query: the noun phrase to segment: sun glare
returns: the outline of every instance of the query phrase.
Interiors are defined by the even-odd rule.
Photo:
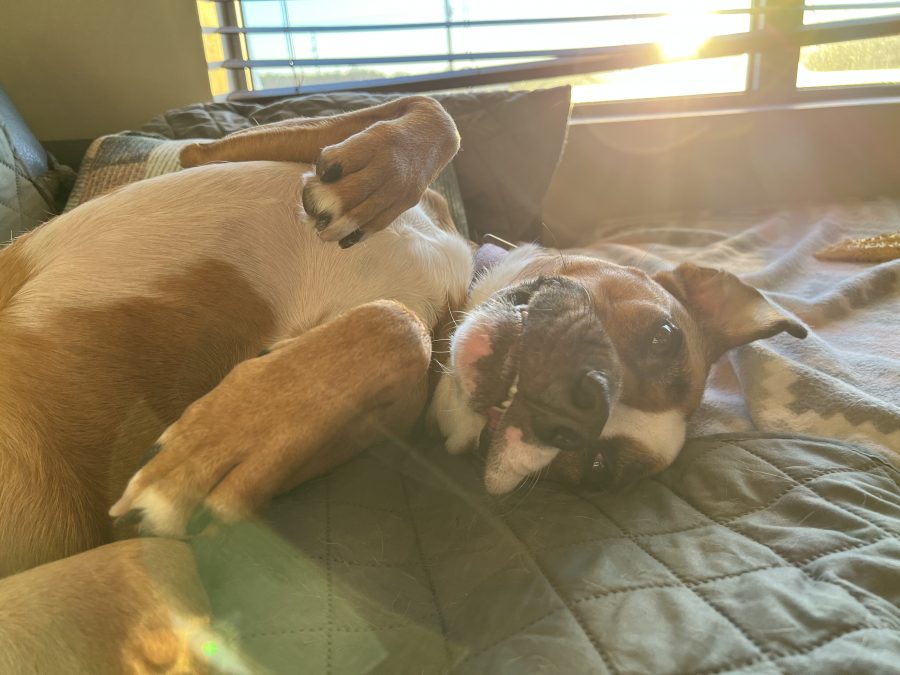
[[[667,60],[674,60],[690,58],[696,54],[703,45],[716,31],[715,21],[717,16],[710,12],[690,8],[682,10],[677,10],[671,13],[663,20],[660,30],[660,36],[657,43],[663,57]]]

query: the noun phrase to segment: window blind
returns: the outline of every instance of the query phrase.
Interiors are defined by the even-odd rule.
[[[801,51],[810,46],[900,36],[900,2],[804,2],[797,0],[558,0],[552,3],[520,3],[509,0],[383,0],[379,3],[343,0],[199,0],[198,5],[211,76],[228,98],[237,99],[344,90],[411,92],[483,86],[630,69],[679,61],[753,55],[753,61],[745,61],[747,85],[757,89],[795,88]]]

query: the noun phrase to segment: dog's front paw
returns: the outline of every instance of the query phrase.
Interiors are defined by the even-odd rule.
[[[272,422],[251,401],[237,400],[215,390],[189,407],[178,421],[166,430],[151,450],[149,461],[130,480],[122,496],[108,512],[121,525],[136,525],[142,533],[174,537],[199,534],[213,521],[228,523],[246,519],[256,513],[280,488],[285,476],[286,444],[284,434],[265,427]]]
[[[349,248],[367,236],[388,226],[401,214],[417,204],[428,184],[430,178],[422,176],[422,171],[409,162],[410,153],[403,150],[405,140],[388,124],[381,128],[377,125],[340,143],[323,149],[316,164],[316,172],[307,176],[302,196],[303,206],[312,225],[324,241],[339,241],[342,248]]]

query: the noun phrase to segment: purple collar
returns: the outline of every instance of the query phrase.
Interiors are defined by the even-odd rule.
[[[508,254],[507,250],[491,243],[485,243],[478,248],[474,256],[473,282],[478,278],[482,277]]]
[[[484,276],[495,266],[505,258],[509,251],[515,248],[515,246],[498,237],[489,234],[484,236],[482,245],[476,251],[474,257],[474,266],[472,279],[470,283],[470,290],[476,281]]]

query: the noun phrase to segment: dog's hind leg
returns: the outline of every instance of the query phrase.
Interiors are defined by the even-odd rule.
[[[134,477],[109,514],[117,518],[131,511],[147,531],[174,536],[202,529],[205,515],[227,522],[245,518],[259,510],[273,495],[306,478],[322,473],[383,437],[407,432],[423,407],[431,352],[431,335],[419,319],[400,304],[390,301],[377,301],[352,310],[327,323],[287,341],[271,353],[239,364],[214,390],[189,407],[181,418],[160,437],[160,453]],[[357,422],[372,430],[373,437],[340,445],[336,439],[347,440],[347,425]]]
[[[56,453],[47,453],[41,444],[30,439],[25,432],[12,437],[0,431],[0,578],[97,546],[109,540],[111,535],[109,523],[102,518],[102,503],[89,493]]]
[[[141,539],[113,543],[0,580],[0,673],[198,673],[228,665],[228,646],[210,630],[208,600],[198,578],[192,552],[186,543],[163,539]],[[248,668],[223,667],[222,672],[250,672]],[[240,666],[236,659],[229,665]]]
[[[31,235],[25,235],[0,251],[0,578],[54,559],[79,552],[108,540],[108,527],[99,517],[99,506],[77,477],[73,477],[66,457],[48,452],[44,428],[34,420],[45,419],[37,410],[47,402],[26,396],[27,386],[36,375],[25,355],[35,352],[34,342],[12,328],[10,314],[15,311],[19,291],[28,283],[33,273],[33,265],[22,252],[21,242]],[[46,359],[48,355],[39,353],[39,359]]]

